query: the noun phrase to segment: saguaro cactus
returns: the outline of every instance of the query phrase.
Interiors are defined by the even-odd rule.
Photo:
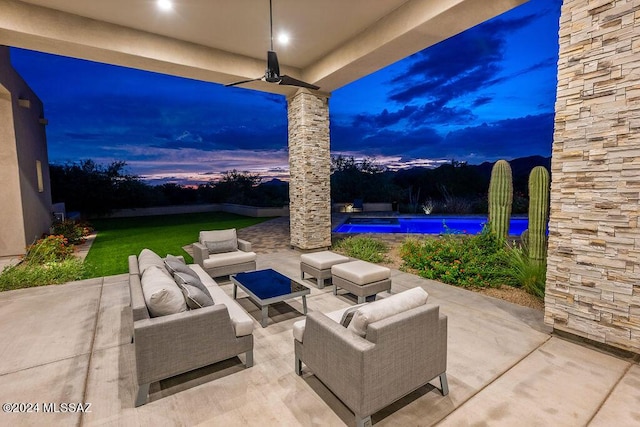
[[[544,262],[546,255],[547,240],[546,235],[546,231],[548,216],[550,181],[549,173],[545,167],[541,166],[537,166],[532,169],[529,178],[528,187],[529,191],[528,232],[528,248],[529,258],[540,262]]]
[[[489,223],[492,231],[501,239],[506,239],[508,235],[512,205],[513,193],[512,172],[509,164],[505,159],[497,161],[492,170],[489,189],[488,203],[489,207]]]

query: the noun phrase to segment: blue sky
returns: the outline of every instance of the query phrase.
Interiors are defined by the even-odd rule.
[[[444,160],[455,159],[473,164],[532,155],[551,156],[558,47],[557,39],[561,0],[532,0],[519,7],[335,91],[330,99],[331,141],[332,154],[374,157],[378,163],[394,168],[437,164]],[[233,169],[256,172],[266,177],[285,177],[288,170],[286,102],[285,97],[236,88],[13,48],[12,63],[45,104],[50,163],[92,159],[102,164],[124,159],[130,171],[154,182],[198,183],[214,179],[222,172]]]

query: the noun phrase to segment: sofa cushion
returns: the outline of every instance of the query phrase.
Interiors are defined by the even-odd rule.
[[[215,241],[205,241],[204,243],[208,250],[209,254],[216,254],[237,251],[238,247],[237,238],[233,238],[231,239]]]
[[[226,294],[224,290],[198,265],[191,265],[192,269],[196,272],[203,283],[209,291],[215,304],[224,304],[226,307],[235,330],[236,337],[251,335],[253,331],[254,323],[253,318],[243,309],[241,305],[230,296]]]
[[[142,275],[141,284],[145,302],[151,316],[156,317],[182,312],[187,310],[186,302],[181,290],[172,278],[169,277],[164,267],[159,267],[155,264],[147,267]]]
[[[174,276],[177,284],[181,289],[186,301],[187,306],[191,309],[195,309],[214,305],[214,302],[208,290],[199,279],[182,273],[176,273]]]
[[[150,249],[144,248],[140,253],[138,257],[138,262],[140,274],[143,274],[148,267],[154,265],[159,267],[167,273],[165,269],[164,262],[161,257]]]
[[[306,264],[319,270],[323,270],[330,269],[333,265],[350,261],[350,258],[330,251],[322,251],[300,255],[300,263]]]
[[[354,283],[358,285],[363,285],[391,278],[390,277],[390,268],[385,267],[361,260],[360,260],[334,265],[331,268],[332,275],[336,276]]]
[[[203,265],[205,269],[226,266],[248,262],[255,261],[256,259],[256,254],[253,252],[246,252],[238,250],[232,252],[213,254],[207,259],[203,260]]]
[[[348,327],[348,329],[365,338],[368,325],[377,321],[385,319],[394,315],[420,306],[427,303],[428,293],[420,287],[416,287],[371,303],[364,305],[355,312],[353,318]]]

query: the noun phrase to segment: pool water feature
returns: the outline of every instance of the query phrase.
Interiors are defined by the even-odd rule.
[[[395,233],[438,234],[450,233],[455,234],[475,234],[480,233],[487,222],[487,217],[481,216],[430,216],[426,217],[390,217],[386,218],[380,217],[352,217],[334,229],[335,233]],[[518,236],[528,227],[528,217],[516,218],[510,220],[509,235]]]

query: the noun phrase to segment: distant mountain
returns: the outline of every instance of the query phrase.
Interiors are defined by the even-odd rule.
[[[268,186],[284,186],[288,185],[288,182],[284,181],[281,180],[277,178],[273,178],[273,179],[264,182],[259,185]]]
[[[528,175],[535,166],[544,166],[550,171],[551,157],[533,156],[518,158],[509,161],[514,177],[524,174]],[[496,162],[486,162],[475,166],[482,175],[490,176],[492,167]]]
[[[533,156],[518,158],[509,161],[512,171],[514,191],[519,191],[526,194],[528,186],[528,178],[532,169],[537,166],[545,166],[550,172],[551,157]],[[475,167],[481,175],[487,179],[490,179],[492,169],[495,162],[485,162],[479,165],[469,167]]]

